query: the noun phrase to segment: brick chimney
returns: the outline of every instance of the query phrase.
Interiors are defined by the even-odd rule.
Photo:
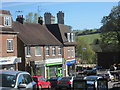
[[[55,17],[53,16],[51,16],[51,24],[55,24]]]
[[[51,13],[47,12],[44,14],[45,24],[51,24]]]
[[[57,18],[58,24],[64,24],[64,13],[61,11],[60,10],[57,14]]]
[[[55,22],[55,17],[50,14],[52,13],[47,12],[44,14],[45,24],[54,24]]]
[[[43,17],[39,16],[41,17],[38,17],[38,23],[42,25],[43,25]]]
[[[22,24],[23,24],[24,20],[23,15],[19,15],[18,17],[17,15],[16,21],[17,21]]]

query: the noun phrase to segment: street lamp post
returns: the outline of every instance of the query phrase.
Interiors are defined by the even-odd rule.
[[[87,49],[86,48],[82,48],[82,64],[84,60],[84,55],[83,51]]]

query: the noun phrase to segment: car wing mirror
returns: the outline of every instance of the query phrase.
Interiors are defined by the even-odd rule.
[[[20,84],[19,83],[18,88],[26,88],[28,86],[25,84]]]

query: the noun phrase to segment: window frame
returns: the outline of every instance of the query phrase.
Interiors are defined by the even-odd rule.
[[[35,49],[35,56],[41,56],[41,47],[40,46],[36,46]],[[38,52],[36,51],[39,50]],[[39,51],[39,55],[38,53]]]
[[[11,20],[11,16],[4,16],[4,26],[11,26],[12,24]]]
[[[72,42],[76,41],[74,39],[74,33],[71,33],[71,42]]]
[[[72,58],[75,58],[75,48],[72,48],[71,53],[72,51]]]
[[[71,34],[69,33],[67,33],[67,38],[68,42],[71,42],[71,36],[70,38]]]
[[[31,48],[32,47],[28,46],[26,48],[26,57],[31,57]],[[28,53],[29,53],[29,54],[28,55]]]
[[[58,55],[62,55],[62,49],[59,45],[58,50]]]
[[[52,46],[52,56],[55,56],[56,54],[56,47],[54,46]]]
[[[7,51],[8,52],[13,52],[14,50],[14,40],[12,39],[7,39],[7,49],[6,47]],[[9,41],[13,41],[11,42],[9,43]],[[10,44],[10,46],[8,45]]]
[[[45,54],[46,56],[50,56],[50,48],[51,47],[47,46],[45,48]]]
[[[70,48],[68,48],[67,52],[68,50],[68,58],[70,58],[71,52]]]

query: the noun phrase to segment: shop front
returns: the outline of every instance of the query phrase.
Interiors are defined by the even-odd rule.
[[[66,67],[67,71],[66,69],[67,72],[66,72],[68,76],[74,76],[75,74],[75,70],[76,60],[68,60],[66,61],[67,69]]]
[[[0,57],[0,69],[9,70],[18,70],[18,63],[21,63],[21,58],[17,58],[16,56],[13,56],[9,57]]]
[[[34,72],[35,70],[35,75],[40,76],[44,76],[45,78],[45,64],[44,60],[39,60],[41,61],[35,61],[35,68]]]
[[[55,77],[61,77],[63,72],[62,71],[63,63],[62,62],[62,58],[54,58],[52,59],[47,59],[46,62],[46,78]]]

